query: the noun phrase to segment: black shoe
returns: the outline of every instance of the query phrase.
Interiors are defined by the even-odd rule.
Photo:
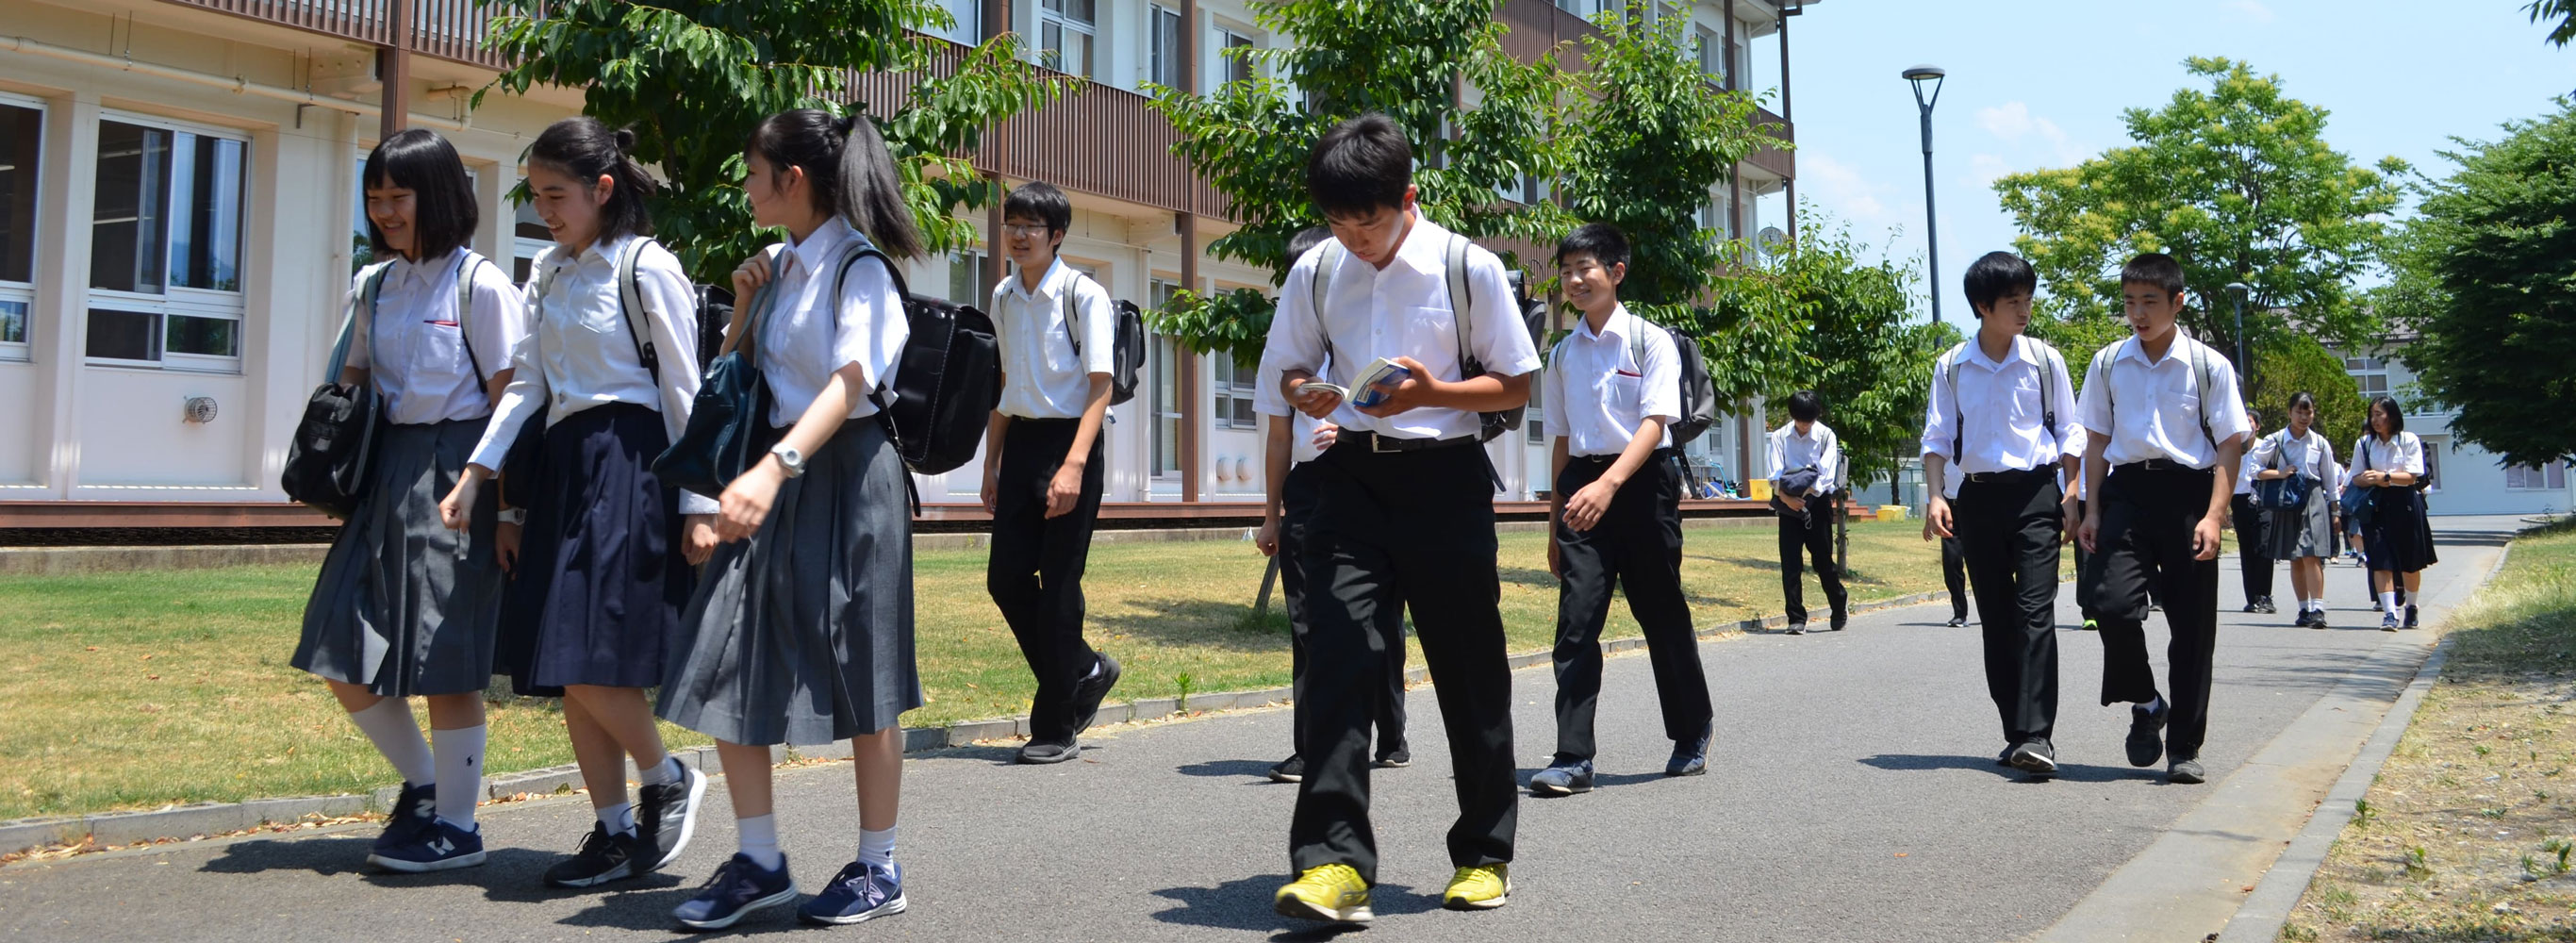
[[[1372,763],[1372,767],[1378,769],[1391,769],[1408,767],[1410,763],[1410,754],[1408,748],[1400,745],[1376,758]]]
[[[1842,631],[1847,628],[1848,620],[1848,613],[1838,610],[1830,616],[1829,626],[1832,631]]]
[[[389,811],[386,827],[372,845],[370,854],[383,854],[413,843],[418,836],[432,828],[435,815],[435,786],[415,786],[405,781]]]
[[[1960,627],[1964,627],[1966,623],[1966,617],[1963,615],[1954,615],[1946,621],[1945,626],[1955,628]]]
[[[1803,620],[1789,622],[1785,629],[1785,633],[1791,635],[1802,635],[1807,633],[1807,623]]]
[[[2309,627],[2313,629],[2325,629],[2329,628],[2328,620],[2325,611],[2319,610],[2310,612]]]
[[[1709,746],[1713,738],[1713,720],[1694,738],[1676,741],[1665,771],[1668,777],[1696,776],[1706,773],[1706,758]]]
[[[2262,612],[2261,607],[2259,603],[2250,601],[2243,606],[2241,612],[2250,614]]]
[[[2199,784],[2205,782],[2205,772],[2196,759],[2175,759],[2169,765],[2168,782],[2176,784]]]
[[[2277,607],[2271,597],[2265,596],[2256,603],[2256,611],[2263,614],[2277,614]]]
[[[595,823],[593,830],[584,836],[573,857],[549,867],[544,873],[543,880],[549,886],[568,888],[585,888],[642,874],[635,866],[636,836],[609,832],[604,825]]]
[[[1016,760],[1020,764],[1041,765],[1060,763],[1076,758],[1081,751],[1078,742],[1056,743],[1041,742],[1034,740],[1020,748]]]
[[[1077,737],[1092,725],[1102,702],[1120,678],[1121,666],[1105,653],[1099,655],[1097,673],[1085,678],[1076,684],[1072,708],[1073,732]]]
[[[1566,796],[1592,791],[1594,784],[1594,771],[1590,761],[1581,761],[1576,763],[1553,765],[1533,775],[1530,784],[1531,794],[1545,796]]]
[[[2419,614],[2417,605],[2411,603],[2406,605],[2403,623],[2403,629],[2415,629],[2419,627]]]
[[[1300,783],[1303,778],[1304,765],[1301,755],[1292,755],[1268,769],[1268,776],[1271,781],[1279,783]]]
[[[2053,747],[2046,739],[2035,739],[2021,744],[2010,751],[2009,762],[2011,766],[2038,777],[2052,777],[2058,768],[2053,756]]]
[[[681,771],[680,779],[666,784],[640,786],[638,790],[637,817],[637,844],[641,855],[638,863],[645,872],[667,866],[678,857],[693,835],[696,814],[704,795],[707,782],[705,775],[674,758]]]
[[[2159,702],[2155,710],[2149,711],[2143,705],[2132,707],[2133,719],[2131,729],[2126,739],[2127,760],[2135,767],[2149,767],[2161,756],[2163,749],[2161,734],[2170,713],[2170,705]]]

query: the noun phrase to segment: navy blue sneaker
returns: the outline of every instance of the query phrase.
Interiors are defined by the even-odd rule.
[[[428,830],[434,817],[435,785],[417,786],[405,781],[389,812],[387,826],[370,848],[373,854],[381,854],[410,843],[420,834]]]
[[[434,815],[430,825],[415,832],[412,840],[392,848],[373,852],[368,859],[370,863],[392,871],[407,873],[422,873],[478,866],[486,862],[486,853],[479,829],[468,831]]]
[[[1676,741],[1665,771],[1665,776],[1674,777],[1703,775],[1706,771],[1706,757],[1708,748],[1713,737],[1713,723],[1704,726],[1698,735],[1688,740]]]
[[[783,856],[776,871],[765,871],[745,855],[738,852],[718,868],[696,896],[674,909],[673,916],[682,925],[693,929],[710,930],[730,927],[749,914],[794,900],[799,894]]]
[[[902,870],[899,864],[890,863],[882,869],[855,861],[843,868],[817,896],[801,905],[798,912],[801,919],[816,924],[847,925],[904,912],[908,905],[902,886]]]
[[[1591,791],[1594,784],[1593,764],[1588,760],[1574,763],[1553,765],[1533,775],[1529,785],[1533,794],[1545,796],[1564,796]]]

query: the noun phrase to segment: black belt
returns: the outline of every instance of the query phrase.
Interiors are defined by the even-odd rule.
[[[2113,471],[2128,470],[2166,472],[2191,472],[2208,473],[2213,470],[2209,468],[2197,468],[2169,459],[2146,459],[2140,461],[2120,464],[2113,467]]]
[[[1045,425],[1054,425],[1078,423],[1081,417],[1022,417],[1005,415],[1012,424]]]
[[[1601,464],[1610,464],[1615,462],[1622,453],[1613,453],[1598,455],[1569,455],[1569,462],[1577,461]],[[1671,447],[1663,447],[1657,449],[1648,456],[1649,461],[1669,459],[1678,456],[1678,450]]]
[[[2043,475],[2053,477],[2055,469],[2051,468],[2034,468],[1972,473],[1965,473],[1964,481],[1974,483],[1994,483],[2007,484],[2020,483]]]
[[[1410,452],[1479,444],[1480,440],[1472,435],[1441,439],[1417,438],[1394,438],[1363,430],[1346,430],[1336,439],[1335,448],[1350,445],[1361,451],[1376,453]]]

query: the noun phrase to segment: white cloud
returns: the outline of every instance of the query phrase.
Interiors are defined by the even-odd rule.
[[[1876,228],[1888,221],[1888,206],[1879,196],[1881,186],[1872,182],[1857,169],[1814,150],[1800,150],[1799,160],[1802,182],[1807,184],[1806,198],[1830,213],[1869,228]]]
[[[2033,116],[2025,102],[2013,101],[2003,105],[1979,109],[1974,117],[1978,126],[2006,144],[2021,144],[2025,138],[2037,138],[2032,143],[2044,149],[2046,159],[2058,165],[2072,165],[2090,157],[2093,149],[2072,142],[2063,128],[2047,118]]]
[[[2230,0],[2224,6],[2239,17],[2257,24],[2271,24],[2275,19],[2275,13],[2259,0]]]
[[[2017,172],[2016,168],[2008,161],[1999,155],[1984,153],[1973,155],[1970,162],[1972,178],[1980,188],[1990,188],[1994,182],[2004,176]]]
[[[2014,142],[2032,130],[2033,122],[2027,105],[2020,101],[2012,101],[2000,106],[1981,108],[1976,112],[1975,119],[1978,126],[2006,142]]]

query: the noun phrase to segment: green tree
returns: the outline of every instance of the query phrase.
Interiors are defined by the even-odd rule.
[[[2360,437],[2368,404],[2360,393],[2358,381],[2347,371],[2342,357],[2313,338],[2293,335],[2268,344],[2254,356],[2256,376],[2264,379],[2264,394],[2247,402],[2262,418],[2266,435],[2287,425],[2289,400],[2298,392],[2310,392],[2317,400],[2316,430],[2327,437],[2340,458],[2348,462],[2352,443]]]
[[[516,95],[539,83],[584,90],[584,113],[637,134],[636,159],[658,168],[663,185],[649,204],[657,234],[698,280],[716,282],[773,237],[754,229],[741,189],[743,143],[759,120],[778,111],[807,107],[843,113],[854,73],[889,72],[917,76],[900,113],[866,116],[877,124],[901,170],[907,198],[934,251],[971,243],[975,230],[953,214],[996,198],[992,186],[958,155],[972,153],[990,123],[1053,100],[1070,89],[1072,79],[1046,78],[1022,61],[1016,37],[1000,37],[968,52],[953,70],[940,61],[951,44],[920,31],[950,28],[954,21],[936,0],[780,0],[746,3],[664,1],[648,5],[607,0],[503,0],[508,13],[494,19],[493,42],[514,64],[494,84]]]
[[[1276,282],[1294,265],[1285,248],[1296,232],[1321,222],[1305,187],[1305,161],[1315,141],[1340,120],[1372,111],[1383,112],[1404,129],[1418,156],[1415,181],[1424,213],[1442,225],[1476,240],[1551,241],[1566,228],[1566,214],[1552,204],[1508,205],[1497,194],[1520,191],[1526,174],[1552,175],[1560,160],[1554,139],[1565,80],[1552,60],[1517,62],[1499,44],[1505,27],[1491,16],[1497,0],[1416,0],[1399,4],[1364,0],[1279,0],[1255,5],[1254,15],[1264,30],[1299,38],[1291,47],[1228,51],[1268,66],[1269,75],[1229,83],[1204,96],[1156,86],[1152,104],[1180,133],[1172,151],[1229,201],[1229,217],[1241,227],[1208,243],[1210,254],[1270,269]],[[1198,352],[1223,351],[1247,366],[1258,361],[1274,303],[1256,291],[1236,290],[1207,298],[1185,290],[1154,316],[1154,328]],[[1479,93],[1472,108],[1456,104],[1461,87]]]
[[[2534,0],[2525,6],[2532,23],[2540,23],[2555,20],[2547,37],[2548,42],[2563,47],[2576,40],[2576,0]]]
[[[2286,96],[2277,76],[2258,76],[2244,63],[2221,58],[2191,58],[2186,66],[2208,89],[2182,88],[2160,109],[2132,108],[2123,115],[2132,146],[2114,148],[2075,167],[2008,175],[1993,185],[2022,235],[2015,244],[2044,281],[2043,311],[2071,323],[2120,312],[2118,272],[2129,255],[2163,251],[2181,260],[2194,305],[2182,318],[2195,337],[2232,352],[2236,331],[2228,282],[2248,283],[2245,329],[2250,350],[2294,332],[2348,343],[2376,335],[2376,318],[2356,298],[2353,281],[2379,261],[2387,228],[2382,218],[2397,207],[2405,163],[2392,157],[2365,168],[2328,146],[2323,137],[2328,111]],[[2296,312],[2296,324],[2279,312]]]
[[[2462,441],[2475,443],[2515,464],[2538,465],[2576,454],[2576,412],[2563,407],[2576,399],[2576,372],[2568,369],[2568,352],[2576,349],[2576,226],[2568,211],[2576,205],[2576,104],[2560,98],[2556,111],[2538,120],[2509,122],[2502,139],[2491,142],[2458,141],[2463,150],[2444,154],[2459,167],[2449,178],[2424,185],[2419,218],[2406,226],[2394,259],[2397,278],[2380,294],[2392,320],[2420,335],[2395,353],[2416,373],[2423,395],[2456,411],[2448,427]]]
[[[1826,402],[1825,422],[1837,432],[1846,457],[1854,491],[1891,477],[1902,460],[1916,458],[1934,360],[1961,337],[1952,325],[1913,317],[1917,270],[1888,259],[1868,264],[1847,232],[1811,217],[1801,223],[1802,239],[1772,267],[1746,276],[1744,290],[1783,301],[1802,323],[1792,336],[1797,353],[1769,392],[1777,427],[1788,394],[1799,388],[1815,388]]]

